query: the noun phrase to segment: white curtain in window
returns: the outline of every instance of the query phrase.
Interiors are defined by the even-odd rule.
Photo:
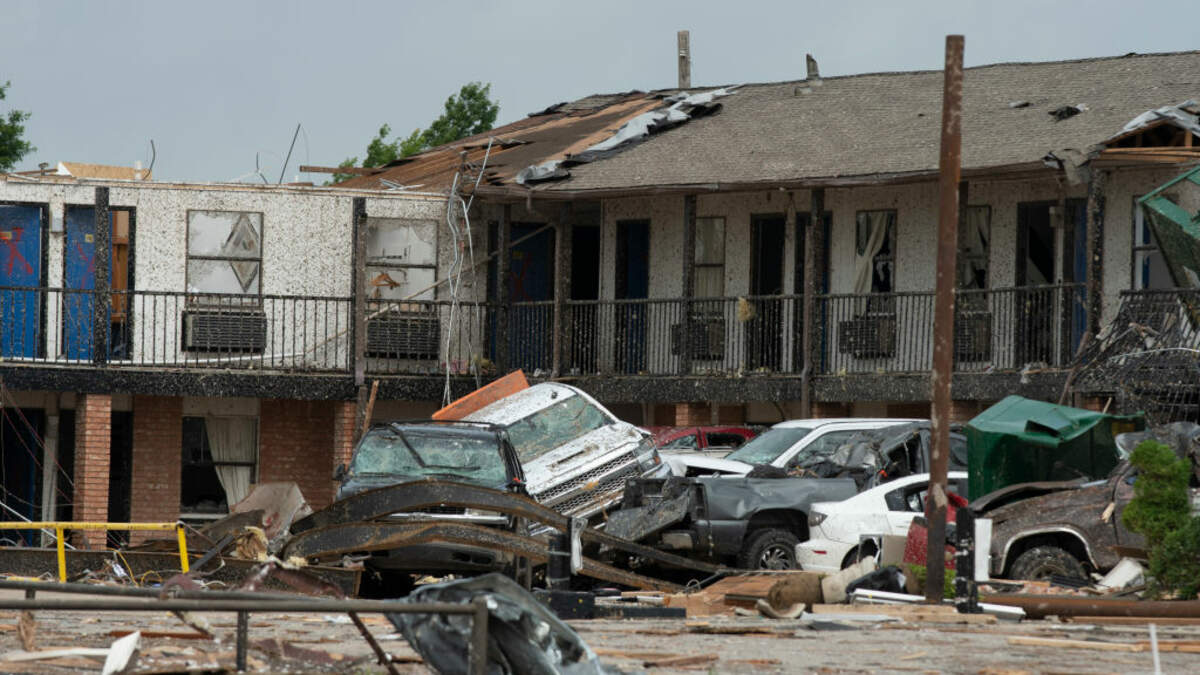
[[[231,507],[246,497],[248,493],[252,476],[252,466],[239,466],[220,463],[231,462],[245,462],[251,464],[255,461],[256,437],[256,419],[249,417],[205,417],[206,431],[218,478],[226,494],[227,504]]]
[[[865,220],[870,229],[865,248],[856,249],[854,294],[863,294],[870,293],[872,289],[873,264],[875,256],[879,253],[885,243],[888,220],[888,213],[884,212],[872,213],[861,213],[859,217]]]

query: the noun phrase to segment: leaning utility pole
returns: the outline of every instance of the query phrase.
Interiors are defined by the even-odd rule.
[[[951,382],[953,361],[954,301],[961,160],[962,81],[964,37],[960,35],[949,35],[946,39],[939,184],[939,211],[933,353],[931,429],[931,473],[926,508],[928,530],[925,598],[928,603],[940,603],[943,597],[945,562],[947,499],[947,477],[949,453],[949,414],[951,403]]]

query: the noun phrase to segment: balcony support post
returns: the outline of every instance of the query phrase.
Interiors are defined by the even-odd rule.
[[[963,69],[963,35],[948,35],[945,44],[944,86],[939,173],[939,213],[934,320],[933,370],[931,380],[931,446],[929,498],[926,507],[928,531],[925,599],[927,603],[940,604],[943,597],[944,563],[948,498],[946,493],[950,445],[951,380],[953,363],[955,286],[961,167]]]
[[[501,216],[498,224],[497,263],[497,298],[496,337],[495,342],[497,373],[507,374],[509,366],[509,317],[511,309],[510,274],[512,255],[511,249],[512,205],[507,203],[502,206]]]
[[[825,195],[824,188],[814,188],[811,192],[811,207],[806,232],[796,234],[803,237],[803,289],[801,327],[802,325],[801,404],[801,418],[812,418],[812,381],[814,366],[814,351],[819,343],[814,323],[816,298],[818,291],[819,280],[824,268],[820,253],[824,250],[824,237],[823,216],[825,209]]]
[[[111,230],[108,187],[96,187],[95,192],[94,217],[94,273],[92,361],[97,365],[102,366],[107,363],[109,334],[111,324],[110,307]]]
[[[693,337],[693,300],[695,292],[696,219],[697,199],[695,195],[690,194],[683,197],[682,260],[682,306],[683,314],[680,323],[679,375],[690,375],[692,371]]]
[[[568,339],[567,332],[567,315],[566,300],[570,297],[571,287],[571,269],[570,260],[572,245],[572,220],[573,211],[572,206],[569,202],[559,209],[554,231],[555,235],[555,270],[554,293],[552,377],[559,377],[564,371],[564,353]]]
[[[1093,167],[1088,185],[1086,206],[1087,228],[1086,253],[1087,257],[1086,304],[1086,329],[1085,342],[1099,334],[1101,321],[1103,288],[1102,279],[1102,270],[1105,203],[1107,172]]]
[[[356,419],[354,437],[356,441],[365,420],[367,401],[367,390],[365,382],[367,336],[367,274],[366,270],[367,258],[366,244],[367,236],[367,221],[365,197],[354,197],[352,203],[352,266],[353,272],[351,293],[353,298],[353,316],[350,327],[352,350],[352,365],[357,393]]]

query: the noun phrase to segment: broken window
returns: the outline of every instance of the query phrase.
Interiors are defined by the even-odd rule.
[[[887,294],[895,291],[896,211],[892,210],[858,211],[856,219],[856,249],[854,294]],[[868,312],[894,312],[893,298],[880,298],[868,303]]]
[[[990,206],[968,206],[959,225],[957,258],[958,264],[957,288],[964,290],[982,290],[988,288],[988,259],[990,236]]]
[[[433,285],[436,279],[437,247],[437,222],[433,220],[414,220],[394,218],[367,218],[367,277],[368,291],[372,299],[387,299],[400,300],[411,299],[434,300]]]
[[[228,514],[229,507],[245,498],[249,492],[250,486],[256,479],[257,459],[257,419],[250,417],[183,417],[183,457],[181,471],[181,513],[190,517]]]
[[[1134,290],[1153,289],[1167,289],[1175,287],[1164,258],[1151,228],[1145,217],[1143,210],[1137,205],[1135,196],[1133,226],[1133,282],[1132,286]]]
[[[357,448],[349,472],[355,475],[386,475],[410,478],[427,477],[448,477],[488,487],[504,486],[509,479],[497,437],[493,433],[486,436],[474,436],[439,430],[404,429],[397,427],[370,430]]]
[[[187,213],[187,252],[186,285],[189,293],[208,293],[238,296],[261,296],[262,236],[262,213],[192,210]]]
[[[528,462],[612,422],[606,414],[582,396],[573,395],[538,411],[511,424],[507,429],[510,442],[517,451],[521,462]]]
[[[721,217],[702,217],[696,219],[695,278],[695,298],[718,298],[724,296],[725,230],[725,219]]]

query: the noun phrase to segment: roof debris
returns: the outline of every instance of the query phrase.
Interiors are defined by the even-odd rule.
[[[1062,121],[1075,116],[1087,110],[1086,104],[1078,104],[1076,105],[1065,105],[1050,111],[1049,114],[1054,117],[1056,121]]]
[[[542,181],[565,178],[570,175],[567,167],[605,158],[656,133],[675,127],[697,117],[714,113],[721,107],[715,100],[735,93],[736,88],[721,88],[705,92],[687,95],[681,93],[666,98],[664,102],[671,103],[668,107],[645,112],[625,122],[614,135],[590,146],[580,153],[526,167],[516,175],[515,182],[521,185]]]

